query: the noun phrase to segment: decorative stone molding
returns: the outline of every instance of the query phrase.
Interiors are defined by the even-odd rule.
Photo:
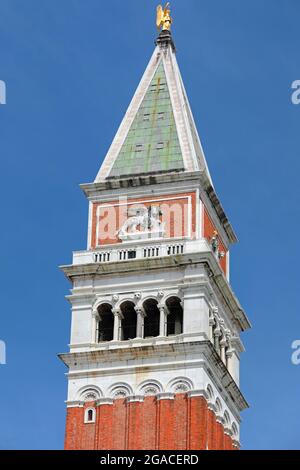
[[[127,402],[127,403],[131,403],[142,402],[144,401],[144,396],[142,395],[131,395],[133,396],[129,396],[126,398]]]
[[[66,401],[66,404],[67,408],[78,408],[78,407],[82,408],[84,406],[85,402],[83,401],[78,400],[76,401]]]
[[[174,387],[174,393],[185,393],[189,391],[189,389],[188,385],[182,382],[180,383],[179,383],[175,386]]]
[[[219,414],[216,413],[216,422],[224,426],[224,421],[223,417]]]
[[[224,431],[225,435],[229,436],[230,437],[234,436],[233,435],[231,428],[230,428],[225,425],[224,427]]]
[[[79,390],[78,394],[79,400],[85,402],[85,403],[89,402],[96,401],[100,398],[103,397],[103,394],[99,387],[93,386],[86,386]]]
[[[98,311],[101,306],[101,305],[106,304],[111,305],[112,307],[112,303],[110,299],[111,298],[106,297],[97,297],[92,306],[92,310],[93,314],[98,314]]]
[[[217,352],[220,356],[225,366],[231,371],[230,367],[231,365],[231,360],[235,351],[233,347],[233,335],[231,331],[226,326],[224,319],[220,316],[218,307],[212,306],[210,312],[209,320],[210,336],[210,340],[214,346]]]
[[[206,389],[208,397],[209,397],[209,401],[212,402],[213,402],[214,398],[215,398],[214,396],[214,392],[210,384],[208,384],[207,389]]]
[[[233,422],[232,427],[232,436],[236,438],[237,436],[238,438],[238,428],[235,422],[234,424]]]
[[[98,397],[97,398],[97,394],[93,392],[91,392],[87,393],[84,397],[84,401],[87,402],[92,401],[96,401]]]
[[[115,391],[113,395],[113,398],[116,399],[126,398],[127,396],[127,391],[123,389],[119,389]]]
[[[208,409],[216,414],[217,410],[215,404],[211,402],[208,402]]]
[[[235,449],[239,450],[241,446],[240,442],[237,440],[233,440],[233,443],[232,444]]]
[[[146,381],[140,384],[140,386],[138,388],[138,394],[141,394],[145,396],[151,396],[156,395],[163,392],[163,388],[161,384],[157,381],[153,380]]]
[[[204,399],[208,400],[208,395],[206,391],[204,390],[199,389],[197,390],[192,390],[188,392],[188,397],[190,398],[199,397],[206,398]]]
[[[158,401],[163,400],[174,400],[175,396],[175,394],[173,393],[166,392],[162,392],[158,394],[157,395],[157,399]]]
[[[224,423],[226,427],[226,428],[231,429],[231,422],[229,414],[226,410],[224,413],[223,419],[224,417]]]
[[[145,388],[144,395],[145,396],[156,396],[159,392],[156,387],[149,385],[149,386]]]
[[[96,401],[96,406],[109,405],[113,405],[113,401],[114,402],[112,398],[102,398]]]
[[[125,398],[128,396],[129,396],[133,395],[133,391],[131,387],[127,384],[123,383],[118,383],[120,384],[115,384],[110,387],[109,392],[109,397],[115,399],[120,399]]]
[[[183,377],[179,377],[174,379],[168,384],[167,389],[168,390],[172,391],[174,393],[186,393],[190,391],[194,388],[192,381],[190,379]]]

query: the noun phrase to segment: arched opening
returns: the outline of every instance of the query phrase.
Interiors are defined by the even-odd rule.
[[[183,310],[181,304],[181,300],[177,297],[172,297],[167,300],[166,304],[169,312],[167,319],[167,336],[183,334]]]
[[[214,393],[212,388],[211,385],[208,385],[207,388],[208,399],[212,402],[214,399]]]
[[[114,337],[114,316],[112,312],[112,308],[111,305],[107,304],[102,304],[98,309],[99,316],[98,327],[98,342],[103,342],[112,341]]]
[[[158,303],[155,299],[150,299],[145,301],[143,305],[144,309],[146,315],[144,319],[144,338],[154,337],[158,337],[160,333],[160,312],[158,308]]]
[[[230,427],[231,425],[230,417],[228,412],[226,411],[225,411],[224,415],[224,419],[223,417],[224,421],[225,427]]]
[[[121,310],[123,317],[121,323],[121,340],[125,340],[124,341],[136,338],[137,330],[137,316],[134,303],[129,301],[125,301],[121,306]]]
[[[216,413],[219,414],[221,414],[223,408],[220,400],[219,399],[218,397],[216,400],[215,406],[216,408]]]
[[[85,410],[85,417],[84,421],[86,424],[91,423],[95,423],[96,419],[96,410],[93,408],[89,408]]]
[[[236,424],[234,423],[233,422],[232,429],[233,438],[237,438],[238,436],[238,429]]]

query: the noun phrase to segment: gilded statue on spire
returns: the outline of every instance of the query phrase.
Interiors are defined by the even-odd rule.
[[[156,21],[158,29],[162,29],[163,31],[168,30],[168,32],[171,28],[172,23],[172,19],[170,15],[170,4],[168,1],[164,8],[160,4],[157,8],[157,21]]]

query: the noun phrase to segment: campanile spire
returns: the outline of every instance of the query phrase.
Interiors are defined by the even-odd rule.
[[[251,326],[229,282],[230,264],[229,254],[231,245],[237,241],[234,231],[225,214],[214,188],[178,65],[170,29],[172,22],[168,5],[157,9],[157,25],[160,31],[152,57],[93,183],[81,185],[89,203],[88,245],[86,250],[74,253],[72,264],[61,267],[73,286],[69,298],[72,309],[70,351],[59,356],[69,369],[65,449],[151,449],[156,450],[239,449],[240,414],[248,405],[240,390],[239,367],[243,346],[240,334]]]

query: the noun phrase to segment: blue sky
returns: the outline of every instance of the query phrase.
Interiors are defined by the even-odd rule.
[[[7,366],[0,366],[0,448],[5,449],[58,449],[63,447],[66,391],[65,369],[55,355],[68,349],[70,318],[69,304],[64,299],[70,286],[56,266],[71,262],[71,251],[86,247],[87,203],[77,184],[93,180],[150,57],[156,35],[154,19],[157,0],[135,0],[107,2],[95,0],[0,0],[0,78],[7,84],[7,105],[0,106],[1,242],[1,301],[0,338],[7,343]],[[300,338],[299,255],[299,189],[300,107],[291,104],[291,82],[300,78],[299,35],[300,2],[294,0],[173,0],[174,36],[178,51],[178,59],[217,192],[240,240],[231,252],[231,279],[233,287],[253,324],[253,330],[243,337],[247,351],[242,358],[242,389],[251,406],[243,415],[242,442],[245,449],[299,449],[300,387],[300,368],[291,364],[291,342]]]

